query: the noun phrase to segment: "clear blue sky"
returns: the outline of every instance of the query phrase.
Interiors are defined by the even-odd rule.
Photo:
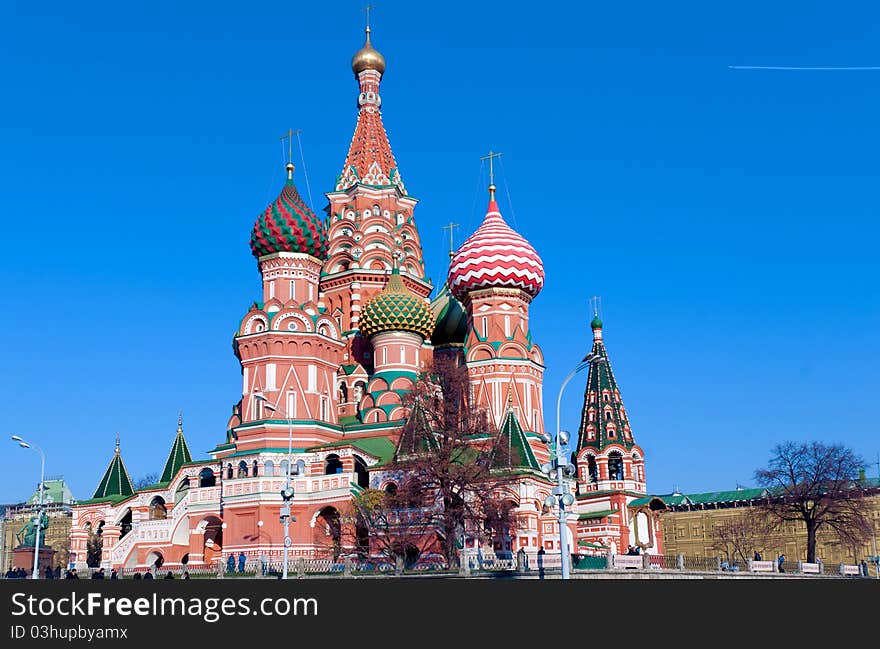
[[[415,213],[431,274],[437,284],[447,268],[443,223],[459,222],[458,242],[478,226],[485,207],[485,173],[478,158],[491,147],[502,152],[500,209],[545,259],[547,285],[532,307],[533,336],[546,352],[545,407],[547,428],[555,428],[555,398],[562,379],[590,348],[588,297],[602,295],[607,346],[638,441],[646,451],[649,491],[705,491],[749,484],[775,443],[786,439],[843,442],[871,460],[878,452],[878,181],[880,169],[880,72],[770,72],[729,70],[728,65],[879,65],[880,13],[872,3],[740,2],[416,3],[378,0],[373,39],[389,63],[382,89],[385,124],[410,194],[422,199]],[[189,444],[198,458],[224,438],[226,420],[240,392],[240,370],[231,349],[232,332],[261,289],[247,240],[254,219],[280,189],[283,171],[279,134],[300,127],[312,192],[319,209],[341,166],[355,125],[357,88],[348,63],[362,42],[362,2],[35,3],[12,0],[0,13],[0,301],[4,338],[0,391],[4,396],[3,435],[22,434],[47,450],[47,474],[64,473],[78,498],[90,497],[111,455],[117,430],[132,478],[162,469],[182,407]],[[0,503],[25,499],[38,479],[39,459],[3,441]],[[583,377],[564,393],[563,427],[577,429]]]

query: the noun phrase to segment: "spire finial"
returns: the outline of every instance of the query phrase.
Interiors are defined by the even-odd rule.
[[[120,454],[120,436],[118,432],[116,432],[115,439],[115,454],[118,455]]]
[[[286,168],[288,175],[288,180],[292,180],[294,168],[292,161],[292,139],[294,135],[298,136],[301,131],[300,129],[294,130],[289,128],[288,132],[279,138],[283,142],[286,138],[288,141],[288,151]]]
[[[369,42],[369,37],[371,29],[370,28],[370,11],[376,8],[375,5],[367,4],[364,9],[366,16],[366,23],[365,30],[367,37],[367,42]]]
[[[441,226],[441,229],[449,230],[449,240],[450,246],[449,253],[450,259],[454,256],[455,252],[454,241],[453,235],[454,229],[460,227],[460,225],[450,221],[449,225]]]
[[[178,421],[178,426],[177,430],[178,434],[183,432],[182,425],[182,410],[183,409],[179,410]]]
[[[494,158],[500,158],[503,153],[495,153],[490,149],[487,155],[479,159],[489,161],[489,173],[490,183],[488,188],[490,196],[490,201],[495,201],[495,195],[496,187],[494,183],[494,167],[493,162]]]
[[[601,303],[601,296],[593,296],[590,300],[591,308],[593,312],[593,318],[591,322],[591,327],[597,339],[601,339],[602,321],[600,317]]]

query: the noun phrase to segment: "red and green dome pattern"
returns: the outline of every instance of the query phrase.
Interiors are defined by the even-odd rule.
[[[367,338],[389,331],[406,331],[421,335],[423,339],[428,339],[434,329],[435,319],[431,308],[426,301],[407,288],[404,284],[397,268],[394,268],[388,283],[384,289],[369,300],[364,306],[360,323],[360,333]]]
[[[292,180],[288,179],[279,197],[269,205],[256,221],[251,236],[250,244],[253,255],[258,258],[267,255],[280,252],[287,252],[308,254],[322,261],[326,258],[328,249],[328,238],[325,225],[304,202],[300,196]]]

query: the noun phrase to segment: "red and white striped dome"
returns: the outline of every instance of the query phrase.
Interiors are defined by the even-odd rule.
[[[454,296],[461,301],[469,291],[493,287],[521,289],[534,297],[541,291],[544,281],[544,269],[541,259],[528,241],[508,226],[501,215],[494,197],[489,203],[487,213],[482,224],[462,245],[452,258],[448,276],[448,284]]]

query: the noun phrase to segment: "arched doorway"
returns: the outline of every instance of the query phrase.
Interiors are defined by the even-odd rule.
[[[124,538],[132,529],[132,513],[131,509],[128,509],[125,514],[120,520],[119,524],[121,529],[120,530],[120,539]]]
[[[316,520],[315,530],[316,536],[315,541],[318,546],[325,548],[334,560],[338,558],[341,552],[341,526],[340,515],[337,509],[331,506],[321,509]]]
[[[161,568],[164,562],[164,557],[161,552],[157,551],[152,551],[147,555],[145,563],[150,568],[154,567],[157,569]]]
[[[149,507],[149,520],[163,520],[167,518],[167,510],[164,499],[160,496],[156,496],[151,500]]]
[[[330,454],[326,457],[325,464],[325,475],[329,475],[343,472],[343,465],[338,455],[336,454]]]
[[[212,487],[216,485],[216,478],[213,469],[207,467],[202,469],[199,475],[199,486],[203,488],[206,487]]]
[[[189,489],[189,479],[183,479],[175,491],[174,501],[175,505],[181,501],[186,495]]]
[[[356,476],[356,482],[358,486],[365,489],[369,488],[369,475],[366,463],[361,457],[354,455],[354,468]]]
[[[210,516],[201,523],[204,525],[203,538],[203,544],[204,560],[206,564],[215,564],[222,556],[223,536],[222,523],[218,517]]]

